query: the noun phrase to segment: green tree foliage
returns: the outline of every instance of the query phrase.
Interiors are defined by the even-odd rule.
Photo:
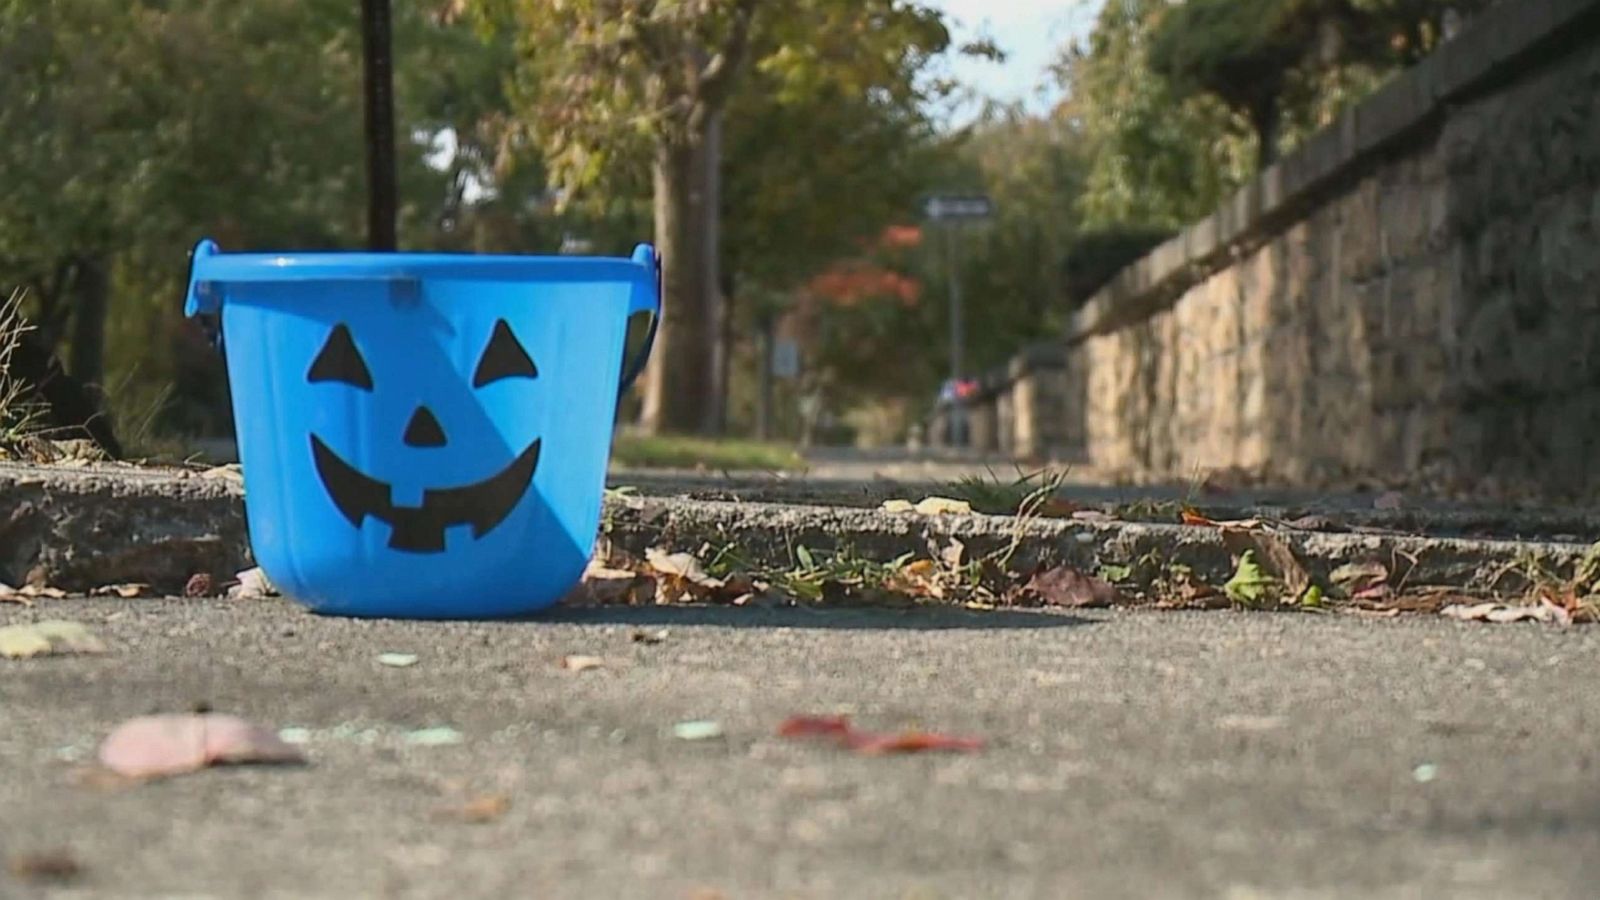
[[[650,429],[708,431],[720,426],[727,329],[719,269],[722,156],[725,114],[753,70],[773,97],[785,102],[834,90],[845,96],[878,92],[899,95],[914,89],[907,76],[944,48],[949,38],[936,12],[901,0],[806,0],[776,5],[744,0],[668,3],[651,0],[480,0],[472,6],[486,23],[513,24],[523,64],[517,84],[517,108],[559,182],[571,194],[601,188],[643,163],[651,167],[656,241],[665,261],[666,313],[645,387],[643,420]]]
[[[1166,80],[1180,100],[1207,93],[1249,120],[1255,136],[1258,165],[1263,167],[1276,159],[1285,96],[1298,70],[1310,60],[1324,32],[1324,23],[1336,14],[1337,0],[1188,0],[1164,12],[1151,38],[1148,60],[1151,69]]]
[[[0,282],[29,289],[30,316],[47,337],[68,347],[69,370],[88,381],[105,383],[125,410],[124,425],[139,431],[144,409],[159,411],[168,429],[212,431],[225,423],[217,361],[179,318],[186,252],[201,235],[215,237],[225,249],[316,249],[360,245],[364,204],[358,4],[335,0],[58,0],[0,0],[0,186]],[[407,63],[447,31],[423,6],[399,3],[395,24],[402,137],[431,122],[416,106],[441,90],[422,83],[446,73]],[[401,140],[402,233],[410,242],[431,242],[447,187],[442,176],[425,165],[420,143]]]
[[[1250,153],[1233,114],[1210,97],[1180,98],[1148,63],[1152,30],[1169,7],[1165,0],[1108,0],[1086,44],[1066,47],[1055,70],[1068,96],[1057,113],[1081,129],[1090,146],[1091,166],[1080,202],[1086,225],[1092,228],[1177,228],[1211,211],[1250,172]]]

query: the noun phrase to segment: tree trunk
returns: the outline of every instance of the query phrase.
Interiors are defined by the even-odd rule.
[[[713,145],[703,133],[683,142],[662,141],[653,162],[655,237],[663,268],[663,314],[645,381],[640,425],[648,432],[711,432],[716,424],[718,368],[717,350],[721,303],[716,274],[717,235],[714,208],[716,162]]]
[[[105,322],[108,308],[109,275],[104,259],[86,259],[79,264],[74,286],[73,323],[70,350],[69,372],[98,402],[102,397],[105,333]]]
[[[1258,137],[1257,158],[1257,170],[1262,171],[1277,161],[1279,137],[1281,128],[1281,108],[1276,96],[1267,96],[1256,104],[1251,111],[1251,120]]]
[[[760,369],[756,428],[757,438],[764,441],[772,438],[772,429],[774,383],[775,319],[771,314],[763,312],[759,317],[759,350],[758,354]]]

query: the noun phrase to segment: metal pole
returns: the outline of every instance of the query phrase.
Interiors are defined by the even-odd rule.
[[[393,251],[396,247],[396,174],[392,76],[390,0],[362,0],[362,25],[363,29],[367,181],[368,185],[368,246],[373,251]]]

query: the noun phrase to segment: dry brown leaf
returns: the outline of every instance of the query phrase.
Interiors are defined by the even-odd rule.
[[[64,590],[52,587],[39,587],[29,586],[25,591],[31,592],[34,596],[55,599],[61,599],[67,597],[68,593]]]
[[[923,515],[933,516],[949,514],[958,515],[972,514],[972,506],[966,501],[957,499],[935,496],[929,496],[918,502],[915,506],[915,511]]]
[[[228,590],[227,595],[230,599],[260,599],[277,595],[277,591],[261,568],[257,567],[236,574],[236,579],[238,583]]]
[[[1254,551],[1254,559],[1268,575],[1275,577],[1282,583],[1289,598],[1299,598],[1311,582],[1310,576],[1295,555],[1287,540],[1273,532],[1250,528],[1236,527],[1230,525],[1222,528],[1222,537],[1225,547],[1236,557],[1242,556],[1246,551]]]
[[[83,874],[84,868],[68,850],[54,850],[45,852],[21,853],[8,857],[6,867],[7,871],[18,880],[32,882],[63,882],[72,880]]]
[[[1044,604],[1074,608],[1109,607],[1120,598],[1116,587],[1097,577],[1087,575],[1071,567],[1063,565],[1034,574],[1023,587],[1024,592],[1038,598]]]
[[[91,591],[91,596],[115,596],[126,599],[132,599],[140,596],[149,589],[150,585],[142,583],[126,583],[122,584],[114,584],[98,587]]]
[[[16,589],[2,583],[0,583],[0,602],[7,602],[19,604],[25,606],[29,606],[33,605],[33,601],[31,597]]]
[[[474,798],[458,806],[448,807],[438,810],[436,817],[471,824],[487,824],[500,819],[510,809],[511,801],[507,796],[496,794],[489,794]]]
[[[621,602],[631,605],[649,600],[654,591],[653,580],[628,569],[612,568],[597,560],[591,561],[584,574],[579,590],[585,598],[595,603],[608,604]]]
[[[1180,518],[1183,524],[1195,526],[1216,526],[1218,523],[1214,520],[1206,516],[1196,509],[1185,505],[1181,510],[1180,514]]]
[[[306,760],[300,750],[284,742],[275,732],[230,715],[213,713],[140,716],[122,723],[101,744],[97,755],[101,764],[115,773],[132,778],[154,778],[191,772],[212,764],[275,763],[301,763]]]
[[[1455,604],[1445,607],[1440,613],[1445,616],[1466,621],[1486,619],[1491,612],[1501,608],[1501,604],[1489,602],[1469,605]]]
[[[576,672],[579,672],[606,667],[606,663],[603,657],[584,655],[568,655],[563,657],[561,664],[562,668]]]
[[[98,654],[106,651],[106,646],[81,623],[67,620],[48,620],[35,623],[18,624],[0,628],[0,657],[18,659],[47,655],[82,654]]]
[[[196,598],[213,596],[215,592],[214,580],[209,573],[196,573],[188,579],[183,589],[183,596],[187,598]]]

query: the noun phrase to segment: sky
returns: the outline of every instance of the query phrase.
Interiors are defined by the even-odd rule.
[[[1009,55],[1003,64],[964,58],[955,65],[956,75],[985,95],[1008,101],[1023,101],[1031,110],[1044,111],[1058,92],[1049,83],[1045,71],[1062,45],[1089,32],[1103,0],[926,0],[947,14],[957,44],[983,35],[992,39]]]

